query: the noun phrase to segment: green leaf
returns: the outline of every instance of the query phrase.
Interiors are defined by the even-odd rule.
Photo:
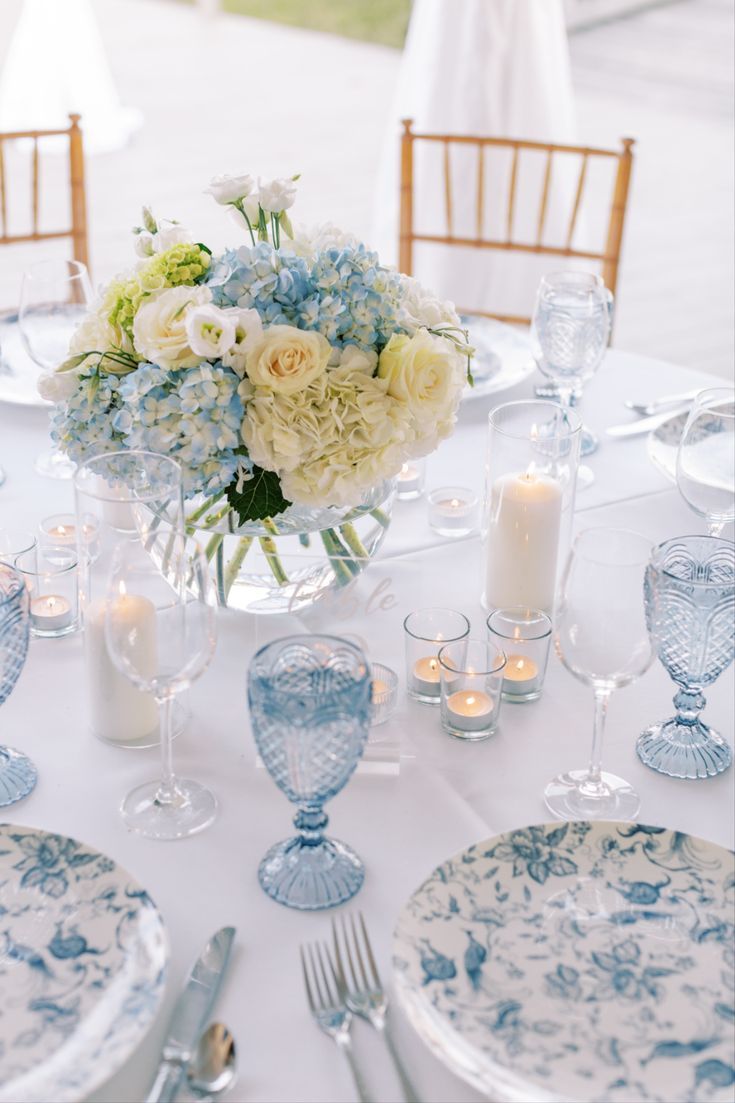
[[[142,218],[145,229],[149,232],[155,234],[158,229],[157,223],[149,207],[142,207]]]
[[[258,520],[276,516],[292,505],[283,495],[278,477],[274,472],[267,471],[255,466],[252,473],[252,478],[243,484],[241,493],[237,493],[237,479],[233,480],[225,493],[232,508],[237,514],[241,524],[247,521]]]

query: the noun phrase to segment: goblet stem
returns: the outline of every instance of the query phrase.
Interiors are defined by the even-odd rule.
[[[606,689],[596,689],[594,694],[595,708],[592,745],[587,783],[596,787],[601,784],[601,768],[605,728],[611,691]]]
[[[673,699],[677,714],[676,722],[687,727],[695,727],[699,722],[699,716],[706,704],[706,699],[699,689],[691,686],[679,688]]]
[[[174,803],[177,793],[176,780],[173,771],[172,757],[173,727],[173,703],[174,697],[171,693],[158,698],[161,756],[161,775],[156,796],[156,803],[163,805],[169,805]]]
[[[299,833],[301,843],[305,846],[315,847],[322,844],[324,837],[324,832],[328,823],[328,817],[320,804],[300,806],[293,820],[294,824]]]

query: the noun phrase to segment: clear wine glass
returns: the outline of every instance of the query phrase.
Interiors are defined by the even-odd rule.
[[[139,540],[121,542],[116,549],[109,582],[105,616],[105,638],[112,663],[139,689],[154,694],[160,710],[161,777],[132,789],[121,805],[123,818],[130,829],[153,839],[174,839],[189,836],[206,828],[216,817],[217,801],[212,792],[196,781],[175,776],[172,763],[173,699],[203,673],[214,654],[216,601],[206,557],[196,543],[157,517]]]
[[[722,386],[706,389],[698,394],[690,411],[678,449],[676,474],[679,490],[686,503],[698,514],[706,519],[709,535],[719,538],[726,523],[732,522],[735,517],[735,388]]]
[[[644,575],[653,549],[650,541],[642,535],[624,530],[598,528],[585,530],[575,539],[563,576],[555,629],[555,649],[562,662],[574,676],[594,689],[595,715],[591,755],[588,769],[574,770],[557,776],[547,785],[544,794],[548,808],[561,819],[636,819],[640,805],[639,796],[626,780],[601,770],[604,730],[611,691],[630,684],[642,675],[652,663],[654,655],[645,620],[644,603]]]
[[[36,364],[46,372],[53,372],[67,357],[71,338],[87,310],[93,295],[87,270],[81,262],[70,260],[45,260],[32,265],[23,275],[18,320],[21,337],[29,355]],[[36,462],[36,470],[43,475],[56,478],[72,478],[76,465],[55,447],[39,456]]]
[[[612,319],[613,297],[600,276],[593,273],[569,270],[549,273],[542,278],[537,294],[532,322],[532,337],[535,359],[540,370],[556,386],[560,403],[567,409],[580,401],[582,387],[599,368],[609,342]],[[599,446],[598,438],[586,427],[582,429],[581,456],[591,455]],[[579,467],[577,483],[579,489],[583,489],[595,480],[591,469],[583,465]]]

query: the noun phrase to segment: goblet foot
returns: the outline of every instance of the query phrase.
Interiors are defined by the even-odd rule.
[[[580,452],[581,456],[587,456],[596,452],[599,447],[599,439],[597,435],[586,426],[583,425],[580,438]]]
[[[213,793],[194,780],[176,778],[174,800],[160,801],[161,784],[158,780],[146,783],[133,789],[122,802],[121,811],[124,822],[129,829],[146,837],[159,840],[172,840],[190,836],[203,830],[215,820],[217,809],[217,800]]]
[[[37,781],[37,770],[32,761],[24,754],[12,748],[3,746],[0,750],[0,807],[8,806],[22,799],[32,791]]]
[[[337,840],[324,838],[316,844],[306,842],[299,836],[278,843],[269,849],[259,866],[258,879],[263,890],[277,902],[289,907],[301,910],[317,910],[332,907],[347,901],[357,893],[364,880],[364,866],[355,852],[345,844]]]
[[[640,799],[637,793],[627,781],[613,774],[602,772],[598,782],[590,781],[588,770],[575,770],[558,776],[548,783],[544,792],[545,804],[554,815],[564,820],[601,819],[635,820],[640,809]]]
[[[642,732],[637,741],[636,748],[638,756],[643,763],[653,769],[668,776],[689,779],[699,779],[715,776],[728,768],[732,762],[732,749],[722,736],[700,720],[690,723],[683,723],[674,717],[650,726]]]

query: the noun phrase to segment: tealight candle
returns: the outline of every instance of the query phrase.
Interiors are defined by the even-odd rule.
[[[441,679],[441,722],[445,731],[456,738],[472,740],[486,739],[497,727],[506,654],[497,651],[489,641],[468,639],[443,646],[438,655]]]
[[[487,620],[488,636],[498,649],[507,653],[502,693],[504,699],[516,703],[534,700],[541,695],[548,658],[552,627],[550,618],[541,610],[522,607],[494,610]]]
[[[407,462],[403,465],[397,477],[396,486],[396,495],[399,500],[409,500],[417,498],[423,495],[425,474],[425,460],[418,459]]]
[[[504,690],[507,694],[518,693],[527,694],[536,690],[538,682],[538,668],[535,662],[530,658],[515,654],[509,654],[507,660],[507,664],[504,673]]]
[[[460,537],[468,535],[477,529],[478,497],[469,489],[457,487],[450,487],[433,490],[428,497],[429,508],[429,525],[441,535],[451,537]]]
[[[438,653],[446,643],[463,640],[469,633],[469,622],[463,614],[447,609],[436,608],[420,610],[410,613],[404,621],[406,660],[407,687],[410,697],[428,704],[439,704],[441,693],[441,674]]]
[[[63,595],[55,594],[50,594],[34,598],[30,604],[30,618],[31,624],[35,629],[45,633],[66,628],[72,623],[73,613],[71,604]]]
[[[371,727],[381,724],[389,719],[395,708],[397,698],[398,678],[395,672],[391,668],[378,663],[371,663],[373,676],[371,687]]]
[[[476,731],[481,731],[487,728],[490,720],[490,716],[494,708],[491,698],[481,690],[461,690],[448,695],[446,702],[447,719],[459,729],[469,732]]]
[[[440,697],[440,671],[438,658],[426,656],[418,659],[413,666],[413,674],[412,687],[415,693],[425,696],[431,696]]]
[[[52,545],[59,547],[76,547],[79,532],[77,518],[73,515],[60,514],[45,518],[40,525],[41,542],[43,546]],[[96,518],[91,514],[87,514],[82,518],[81,530],[83,549],[92,562],[98,558],[100,548],[99,535],[99,524]]]

